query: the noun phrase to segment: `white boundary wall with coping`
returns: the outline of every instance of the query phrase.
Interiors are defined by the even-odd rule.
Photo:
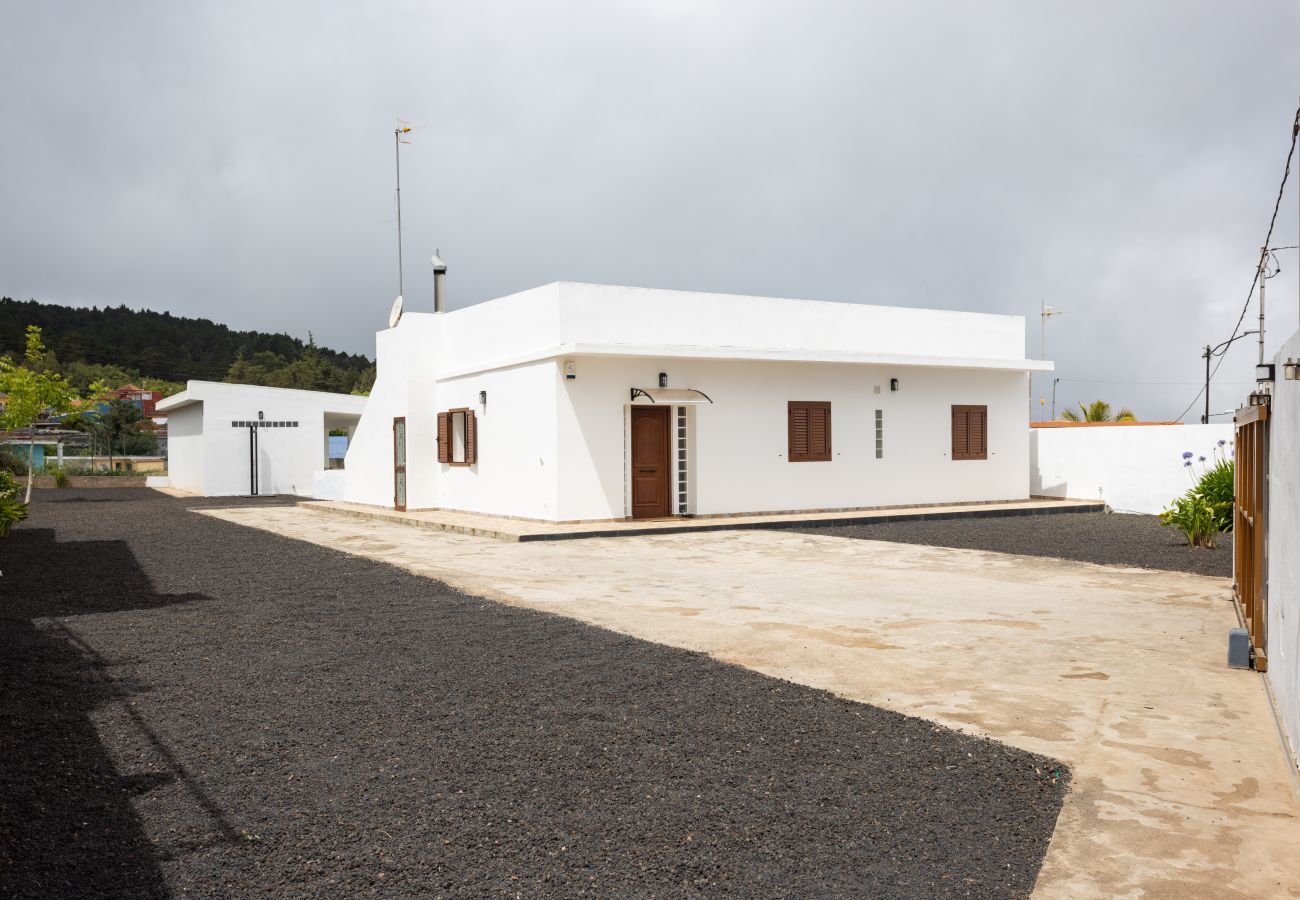
[[[1286,381],[1283,376],[1283,365],[1288,358],[1300,359],[1300,334],[1299,330],[1283,345],[1275,359],[1276,379],[1274,383],[1270,426],[1269,497],[1267,545],[1267,602],[1266,641],[1269,666],[1266,674],[1278,707],[1278,712],[1288,736],[1293,762],[1300,747],[1300,381]]]
[[[1193,480],[1181,457],[1184,452],[1195,453],[1193,473],[1202,470],[1195,457],[1204,456],[1211,461],[1219,440],[1225,441],[1222,452],[1231,451],[1234,435],[1232,424],[1174,425],[1091,426],[1039,428],[1030,429],[1031,494],[1038,496],[1102,500],[1117,512],[1157,514],[1192,486]]]

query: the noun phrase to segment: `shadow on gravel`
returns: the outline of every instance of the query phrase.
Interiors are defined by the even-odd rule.
[[[19,528],[4,542],[0,605],[0,897],[167,897],[168,893],[153,848],[132,805],[132,798],[187,775],[178,765],[167,772],[121,776],[100,739],[90,714],[104,704],[124,702],[134,691],[104,676],[105,663],[58,619],[62,617],[156,607],[207,599],[199,595],[162,595],[155,592],[123,541],[55,542],[53,530]],[[165,749],[127,704],[122,704],[151,743],[168,759]]]

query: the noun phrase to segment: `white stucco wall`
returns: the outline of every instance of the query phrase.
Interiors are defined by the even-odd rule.
[[[325,417],[328,412],[336,420],[360,417],[367,398],[321,392],[190,381],[185,392],[167,400],[180,404],[174,408],[165,400],[158,410],[168,418],[169,439],[168,464],[173,486],[208,496],[236,496],[250,493],[250,455],[249,428],[233,428],[231,422],[257,419],[260,410],[265,421],[297,421],[297,428],[260,428],[258,442],[259,493],[312,495],[314,473],[326,467]]]
[[[1092,426],[1030,429],[1031,490],[1034,495],[1104,500],[1114,511],[1157,514],[1194,484],[1188,470],[1183,464],[1182,453],[1188,451],[1211,460],[1218,441],[1225,441],[1224,452],[1232,449],[1233,428],[1231,424],[1190,425]],[[1202,466],[1197,462],[1192,471],[1199,472]]]
[[[1300,747],[1300,381],[1288,381],[1283,378],[1283,365],[1288,358],[1300,360],[1300,331],[1284,344],[1275,360],[1276,372],[1271,413],[1268,530],[1268,584],[1266,645],[1268,657],[1268,678],[1294,755]]]
[[[670,387],[702,389],[715,403],[695,407],[689,443],[693,451],[691,512],[699,514],[842,508],[940,502],[1023,499],[1029,495],[1026,386],[1024,373],[931,369],[905,369],[831,364],[661,359],[578,358],[578,379],[560,382],[561,519],[622,517],[626,515],[624,446],[630,387],[655,387],[659,371],[668,373]],[[788,462],[787,403],[792,400],[825,401],[832,403],[832,461]],[[988,405],[989,459],[954,462],[950,457],[952,404]],[[884,457],[875,459],[875,412],[883,411]],[[890,392],[890,378],[899,378],[900,391]]]
[[[658,372],[667,370],[673,387],[699,387],[718,403],[691,410],[691,512],[699,514],[1024,498],[1029,495],[1026,368],[1051,366],[1023,359],[1024,319],[1019,317],[562,283],[556,283],[441,315],[410,313],[377,337],[377,377],[369,404],[348,451],[344,495],[347,500],[381,506],[393,505],[392,419],[407,417],[407,509],[447,508],[555,520],[620,518],[627,515],[625,443],[630,387],[655,387]],[[787,463],[787,410],[788,400],[831,401],[836,459],[827,462]],[[436,413],[463,406],[476,411],[479,461],[469,468],[436,463]],[[989,406],[990,457],[983,461],[951,461],[951,405],[965,403]],[[885,413],[885,458],[875,460],[874,410]],[[561,366],[570,358],[578,364],[579,378],[566,381]],[[889,379],[900,378],[902,391],[889,392]]]
[[[477,463],[470,468],[436,463],[436,449],[417,463],[423,468],[438,468],[438,507],[553,520],[557,516],[557,362],[546,361],[445,380],[438,385],[438,411],[465,407],[475,412]],[[478,402],[481,390],[487,393],[486,405]]]
[[[439,350],[440,317],[433,314],[405,314],[396,327],[379,332],[376,337],[376,377],[366,409],[354,433],[345,458],[345,500],[390,508],[393,504],[393,419],[406,416],[408,461],[436,457],[436,367]],[[437,505],[436,472],[408,468],[407,509],[432,508]],[[421,400],[413,405],[408,402],[413,395]]]
[[[167,457],[168,472],[171,487],[191,493],[201,494],[203,490],[203,478],[205,462],[203,439],[203,407],[200,402],[167,413],[168,444]]]

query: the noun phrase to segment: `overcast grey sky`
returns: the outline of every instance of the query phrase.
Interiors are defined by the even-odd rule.
[[[442,248],[452,308],[558,279],[1023,314],[1037,356],[1040,298],[1068,312],[1048,324],[1048,356],[1058,361],[1059,403],[1103,397],[1152,419],[1178,415],[1204,375],[1198,347],[1227,338],[1243,301],[1280,178],[1300,86],[1298,2],[803,2],[647,0],[643,2],[80,2],[0,0],[0,294],[74,305],[128,304],[306,337],[369,356],[396,291],[392,131],[397,115],[430,125],[402,150],[407,308],[432,309],[429,253]],[[1294,249],[1270,285],[1271,348],[1300,324]],[[1232,407],[1248,386],[1255,350],[1247,338],[1222,369],[1214,410]],[[1294,178],[1272,243],[1298,244]]]

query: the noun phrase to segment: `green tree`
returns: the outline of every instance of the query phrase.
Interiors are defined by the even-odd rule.
[[[46,416],[65,414],[72,411],[77,399],[76,391],[57,373],[45,369],[47,355],[40,328],[34,325],[27,327],[25,352],[22,365],[6,357],[0,358],[0,391],[8,395],[3,412],[0,416],[0,424],[10,430],[27,429],[29,441],[28,454],[28,477],[24,502],[30,504],[33,480],[34,440],[36,423]]]
[[[1079,422],[1129,422],[1138,421],[1135,413],[1127,407],[1121,407],[1119,411],[1112,416],[1112,409],[1109,403],[1101,400],[1097,400],[1086,406],[1079,402],[1080,413],[1068,408],[1063,411],[1061,418],[1066,421]]]

